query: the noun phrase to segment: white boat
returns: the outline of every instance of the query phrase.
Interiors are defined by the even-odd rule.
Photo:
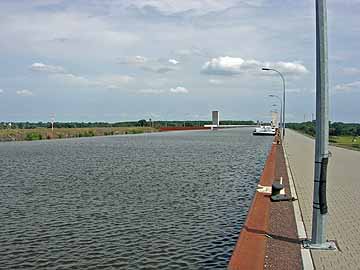
[[[253,130],[253,135],[258,136],[274,136],[276,132],[276,129],[274,127],[268,126],[259,126],[261,127],[256,127],[254,131]]]

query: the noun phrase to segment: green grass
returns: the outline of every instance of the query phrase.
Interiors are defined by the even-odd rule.
[[[355,137],[353,136],[330,136],[329,139],[329,143],[332,145],[344,148],[349,149],[360,151],[360,136]],[[314,139],[315,137],[300,130],[294,130],[306,136]]]
[[[329,140],[333,145],[343,147],[352,149],[356,150],[360,150],[360,137],[358,136],[356,137],[352,136],[331,136]]]

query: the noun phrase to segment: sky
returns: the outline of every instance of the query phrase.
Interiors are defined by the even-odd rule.
[[[219,110],[221,119],[244,120],[270,120],[270,110],[281,110],[278,100],[268,95],[282,95],[282,81],[277,73],[261,70],[262,67],[274,68],[283,73],[286,81],[286,122],[310,120],[315,110],[315,0],[229,0],[225,1],[209,0],[56,0],[1,0],[0,7],[0,121],[49,121],[54,114],[56,121],[104,121],[113,122],[144,119],[163,120],[210,120],[212,110]],[[330,104],[330,121],[360,122],[360,19],[360,0],[328,0],[329,78]]]

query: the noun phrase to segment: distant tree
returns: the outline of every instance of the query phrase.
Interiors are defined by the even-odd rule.
[[[138,124],[138,126],[145,127],[143,126],[147,126],[147,121],[144,119],[142,119],[137,122]]]

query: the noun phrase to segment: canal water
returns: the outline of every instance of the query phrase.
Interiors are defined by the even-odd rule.
[[[0,143],[0,269],[215,269],[225,269],[245,219],[271,144],[271,138],[251,136],[252,129],[242,128],[213,131],[190,131],[44,141]]]

